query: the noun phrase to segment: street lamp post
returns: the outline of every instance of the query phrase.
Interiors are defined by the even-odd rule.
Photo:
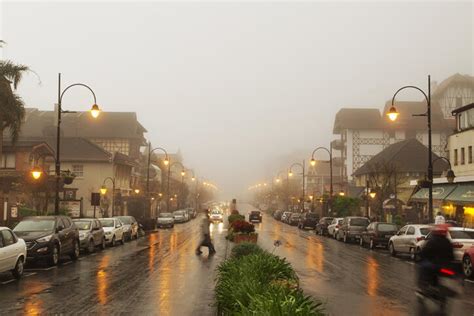
[[[329,150],[325,147],[317,147],[317,148],[313,150],[311,157],[311,162],[310,162],[313,167],[316,165],[316,161],[314,156],[315,154],[318,150],[322,150],[326,151],[329,155],[330,175],[330,185],[329,204],[329,210],[332,210],[332,206],[333,188],[333,165],[332,152],[332,148],[331,146]]]
[[[115,214],[115,187],[116,189],[115,182],[115,178],[109,177],[108,177],[104,179],[103,184],[100,190],[100,192],[103,196],[104,195],[107,193],[107,189],[105,185],[108,179],[112,184],[112,218]]]
[[[167,152],[164,148],[160,147],[155,148],[151,149],[151,142],[149,142],[148,145],[148,153],[147,170],[146,189],[147,203],[149,203],[148,210],[151,215],[151,208],[152,204],[150,201],[150,190],[149,186],[150,178],[151,156],[154,151],[158,150],[163,151],[165,155],[164,164],[169,166],[169,157]],[[168,185],[167,198],[167,212],[169,212],[169,187]]]
[[[60,144],[62,114],[71,113],[76,113],[72,111],[62,111],[62,100],[65,93],[67,91],[71,88],[76,86],[80,86],[84,87],[90,91],[93,95],[94,103],[90,111],[93,118],[97,118],[100,114],[100,110],[97,104],[96,96],[93,90],[88,86],[84,84],[80,83],[71,84],[63,90],[61,90],[61,73],[58,74],[58,103],[57,124],[56,147],[55,172],[56,176],[55,189],[55,215],[59,215],[59,207],[60,197],[59,199],[61,169]]]
[[[302,164],[300,163],[295,163],[291,165],[289,169],[288,176],[290,177],[293,175],[292,170],[293,167],[296,166],[296,165],[301,167],[302,169],[302,210],[300,211],[304,212],[305,194],[305,160],[303,160]]]
[[[442,157],[440,156],[433,160],[433,166],[437,160],[443,160],[447,162],[449,166],[449,168],[446,173],[446,176],[448,183],[453,183],[455,178],[455,175],[453,169],[452,171],[452,166],[450,160],[444,157]]]
[[[413,116],[423,116],[427,117],[428,141],[428,171],[427,169],[428,177],[429,200],[428,203],[428,215],[431,223],[433,220],[433,172],[432,149],[432,139],[431,116],[431,82],[430,75],[428,75],[428,94],[418,87],[410,85],[402,87],[396,91],[392,98],[391,106],[387,114],[387,115],[391,121],[395,121],[398,117],[399,113],[396,109],[394,104],[395,102],[395,98],[399,92],[405,89],[411,88],[417,90],[423,94],[427,103],[427,112],[422,114],[417,114]]]

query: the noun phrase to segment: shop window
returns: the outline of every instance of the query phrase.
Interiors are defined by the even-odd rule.
[[[15,169],[16,167],[16,157],[15,153],[4,153],[3,155],[2,153],[1,168],[6,169]]]
[[[454,165],[457,166],[458,164],[458,150],[456,149],[454,149],[454,155],[453,159],[454,161]]]
[[[468,162],[470,165],[473,161],[473,159],[472,146],[469,146],[468,149]]]
[[[464,165],[465,163],[465,149],[463,146],[461,149],[461,155],[460,159],[461,161],[460,160],[461,165]]]

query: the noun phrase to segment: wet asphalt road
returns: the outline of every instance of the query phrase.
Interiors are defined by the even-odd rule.
[[[24,279],[20,281],[11,281],[9,274],[0,274],[0,315],[83,314],[184,315],[214,315],[213,296],[215,269],[229,251],[225,237],[226,229],[222,223],[211,227],[217,254],[208,258],[207,249],[202,257],[193,254],[200,238],[200,219],[178,225],[173,230],[161,230],[136,241],[81,257],[77,263],[64,258],[58,267],[30,266]],[[260,246],[272,251],[274,240],[281,240],[283,245],[274,250],[276,254],[287,258],[293,265],[300,277],[301,284],[306,293],[324,302],[330,315],[413,315],[415,300],[415,266],[407,259],[393,258],[384,250],[371,251],[354,244],[349,245],[283,224],[274,220],[269,216],[264,216],[263,223],[257,226]],[[451,315],[474,315],[474,284],[466,282],[464,294],[452,303]],[[251,205],[239,205],[241,213],[246,214],[253,209]]]

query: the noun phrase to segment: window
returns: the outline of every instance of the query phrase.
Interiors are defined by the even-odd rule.
[[[469,146],[468,149],[468,162],[470,165],[473,161],[472,146]]]
[[[456,149],[454,149],[454,156],[453,161],[454,159],[454,164],[455,166],[458,165],[458,150]]]
[[[78,177],[82,177],[84,176],[83,165],[72,165],[72,172]]]
[[[463,147],[462,146],[461,151],[460,164],[463,165],[465,164],[465,148]]]
[[[409,227],[407,231],[407,235],[414,235],[415,233],[415,228],[413,227]]]
[[[12,233],[8,230],[2,230],[1,232],[3,237],[3,241],[4,245],[3,246],[5,247],[14,244],[16,242],[15,239],[15,238]]]
[[[404,235],[407,230],[407,228],[409,227],[405,226],[403,228],[402,227],[398,233],[398,235]]]
[[[1,166],[0,166],[1,168],[10,169],[15,169],[16,167],[16,157],[15,153],[6,153],[2,154]]]
[[[457,119],[458,129],[461,130],[469,129],[474,127],[474,108],[466,111],[462,112],[457,115]]]

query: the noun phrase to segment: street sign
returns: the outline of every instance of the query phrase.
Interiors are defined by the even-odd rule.
[[[91,193],[91,206],[100,206],[100,200],[101,198],[100,193],[96,193],[95,192]]]
[[[11,207],[11,213],[10,211],[11,218],[17,218],[18,216],[18,207],[14,206]]]

